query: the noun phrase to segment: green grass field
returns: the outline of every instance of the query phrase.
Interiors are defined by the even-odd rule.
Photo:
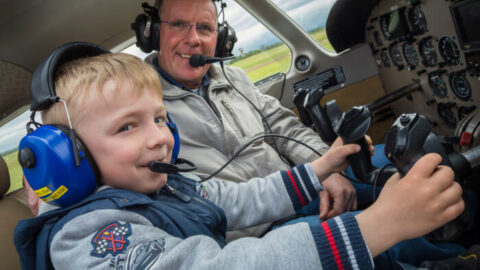
[[[17,155],[18,151],[14,151],[14,152],[8,154],[2,157],[4,158],[9,169],[10,179],[10,188],[8,192],[10,192],[18,189],[22,187],[23,185],[22,181],[23,177],[23,173],[20,165],[18,162]]]
[[[254,82],[258,81],[279,72],[286,73],[290,67],[291,63],[291,54],[289,49],[284,43],[277,46],[242,59],[231,64],[231,66],[239,67],[246,71],[249,78]],[[333,51],[333,49],[326,36],[326,33],[324,29],[320,29],[310,33],[325,49]]]

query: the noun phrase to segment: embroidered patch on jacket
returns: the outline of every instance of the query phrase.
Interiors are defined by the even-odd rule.
[[[166,241],[164,237],[160,239],[144,243],[137,245],[131,245],[127,251],[120,254],[116,256],[111,258],[110,268],[119,269],[142,269],[147,270],[152,268],[155,264],[163,255],[166,249]]]
[[[198,195],[202,196],[203,198],[208,200],[209,198],[209,196],[206,189],[204,185],[197,183],[196,186],[196,190]]]
[[[93,246],[93,249],[91,253],[91,256],[104,257],[108,254],[112,254],[114,256],[119,253],[125,250],[129,243],[127,238],[131,235],[132,231],[129,223],[123,224],[116,222],[108,225],[98,231],[93,238],[91,242]]]

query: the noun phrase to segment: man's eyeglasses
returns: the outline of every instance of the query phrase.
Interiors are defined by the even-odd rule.
[[[179,34],[185,34],[194,26],[199,36],[206,37],[211,37],[215,34],[217,30],[216,27],[214,27],[207,23],[203,23],[191,24],[187,22],[183,21],[161,21],[159,22],[167,24],[170,29],[175,32]]]

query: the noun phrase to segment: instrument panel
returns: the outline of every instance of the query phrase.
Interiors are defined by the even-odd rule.
[[[432,131],[438,135],[459,137],[466,131],[475,133],[476,128],[480,126],[480,121],[473,123],[479,111],[480,103],[480,32],[476,28],[480,22],[480,1],[474,0],[452,1],[426,0],[381,0],[372,10],[366,26],[366,40],[370,45],[378,67],[381,80],[387,94],[415,82],[420,84],[422,90],[414,93],[407,98],[403,98],[391,105],[397,115],[403,113],[418,112],[428,117],[432,123]],[[476,144],[480,144],[480,136],[477,140]]]

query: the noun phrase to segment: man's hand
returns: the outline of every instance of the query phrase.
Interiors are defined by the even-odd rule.
[[[319,219],[328,219],[334,217],[347,211],[353,211],[357,209],[357,200],[356,191],[348,179],[337,173],[333,173],[335,174],[330,175],[326,180],[321,183],[324,185],[324,190],[319,193],[320,198]]]

